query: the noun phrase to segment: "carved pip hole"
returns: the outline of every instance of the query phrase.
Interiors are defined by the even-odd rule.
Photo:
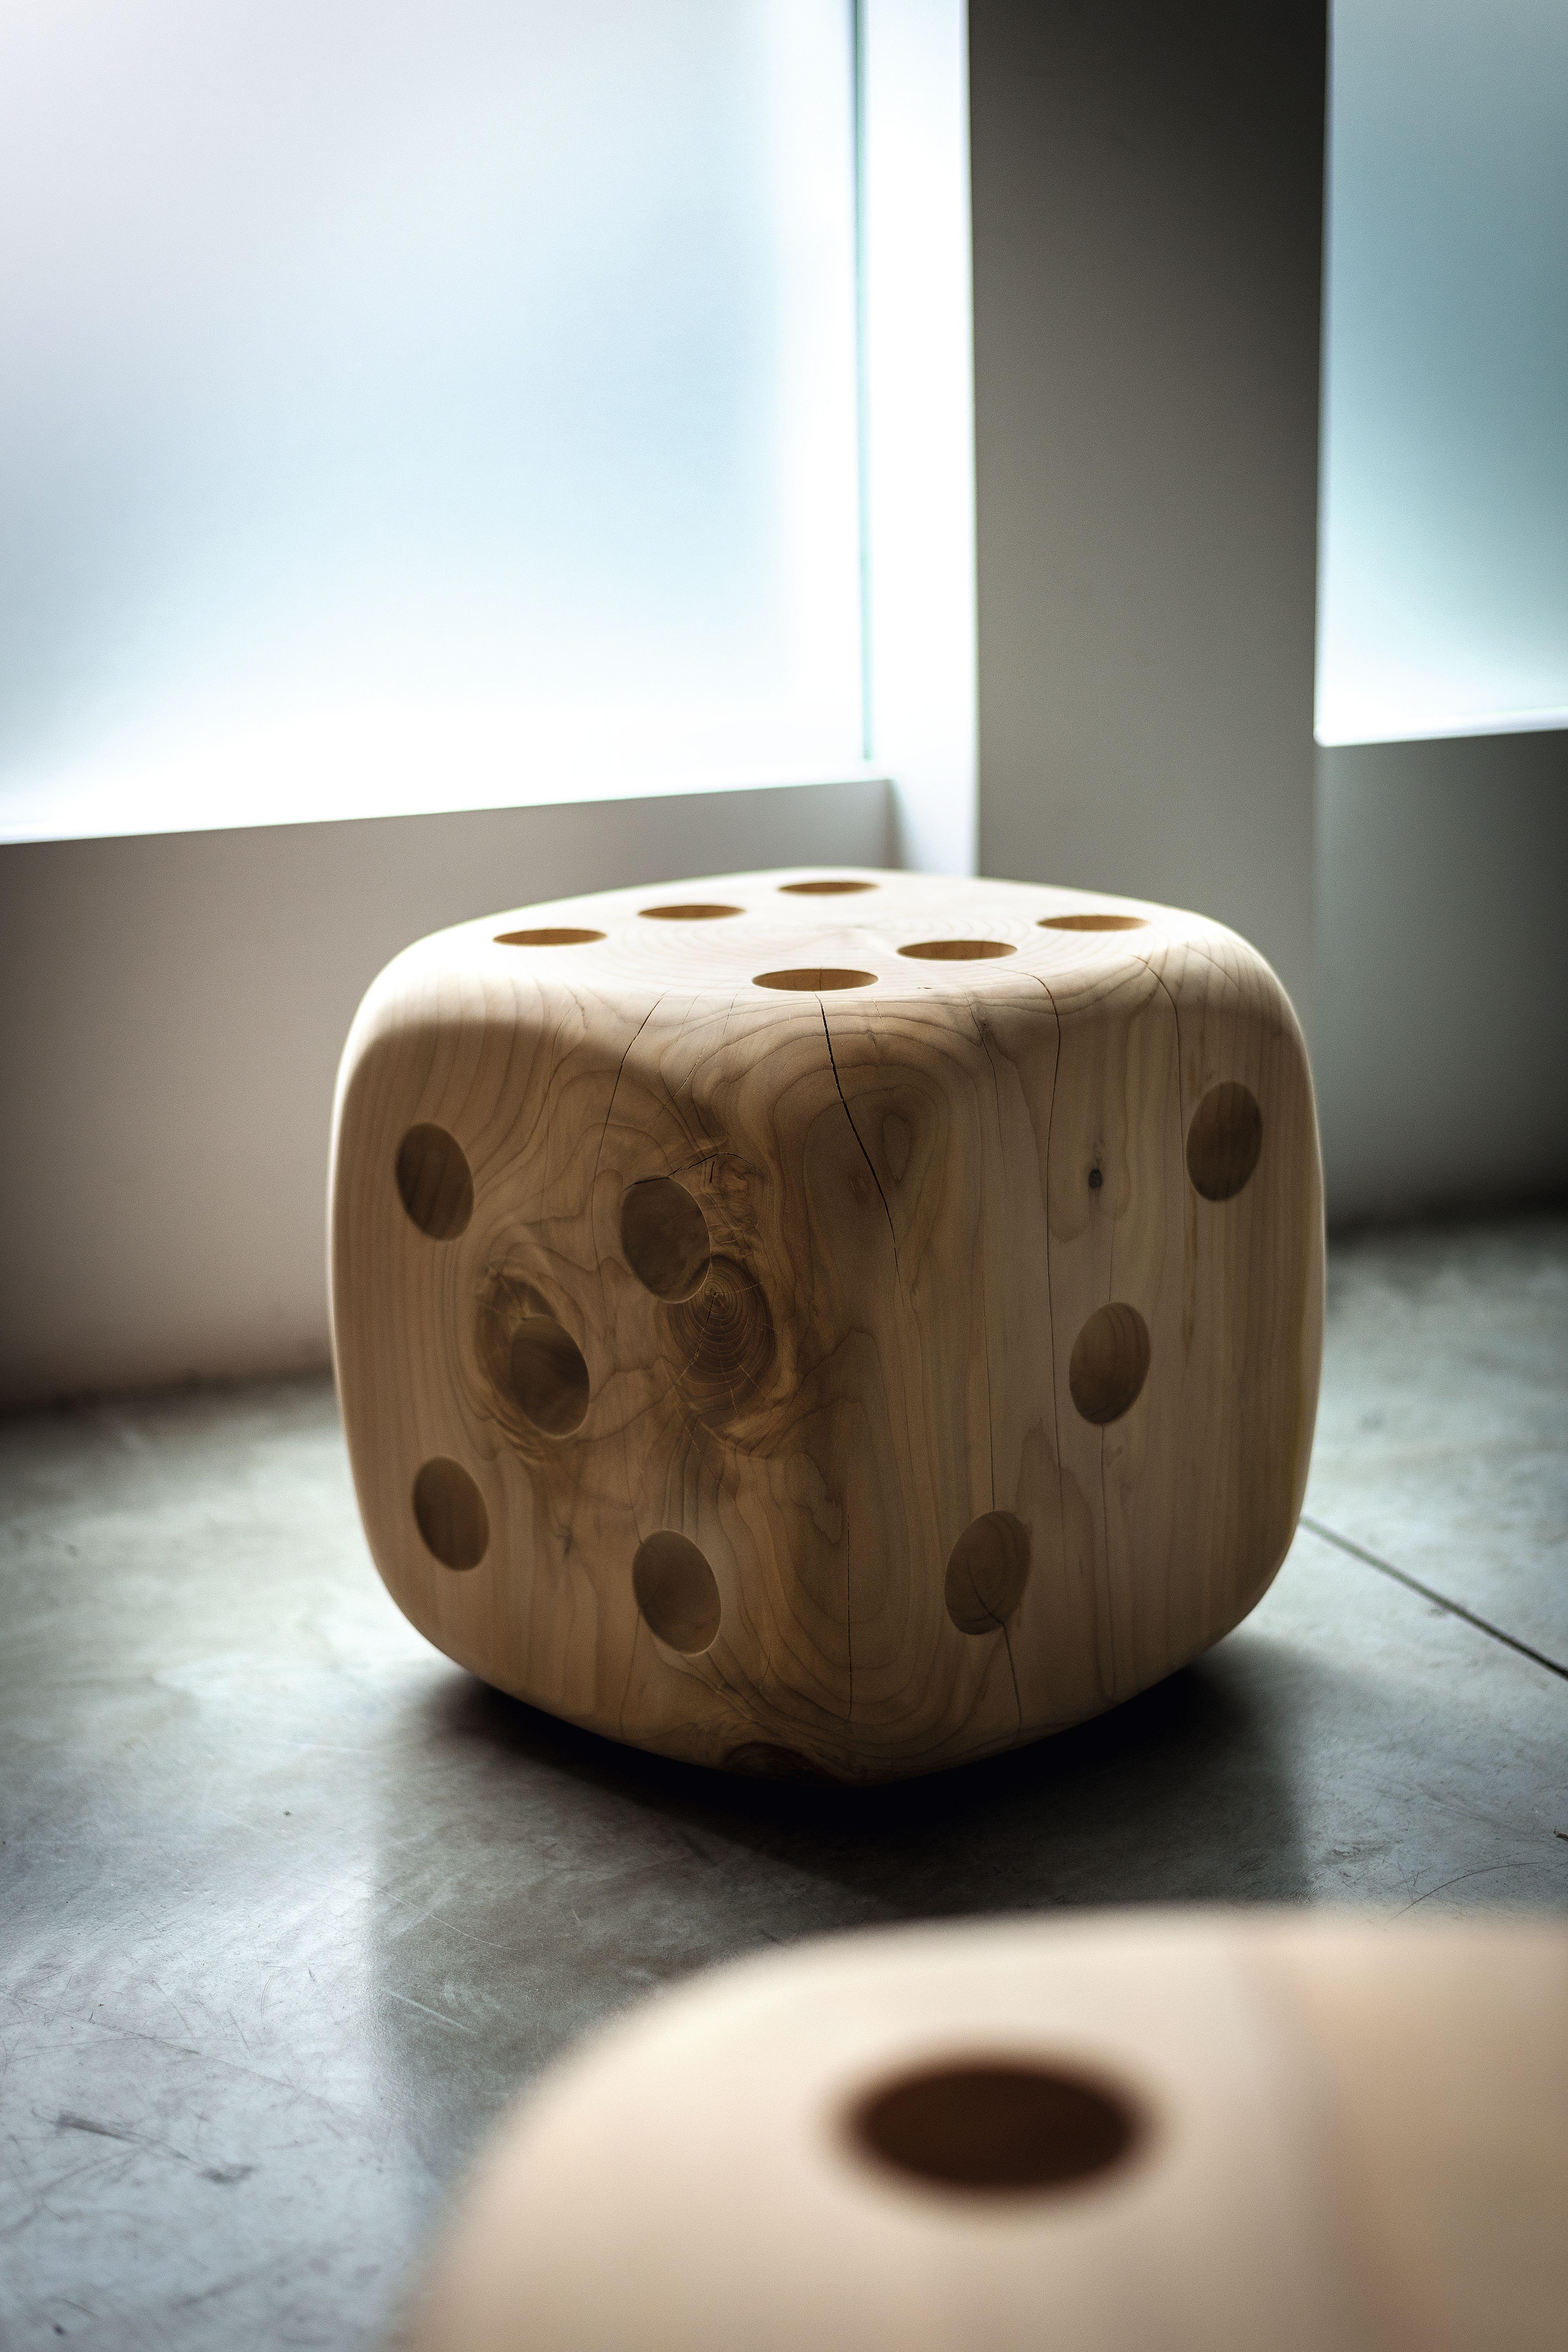
[[[655,1297],[676,1303],[692,1297],[702,1286],[709,1271],[710,1238],[703,1210],[692,1195],[674,1179],[652,1178],[632,1184],[624,1196],[620,1218],[621,1250],[634,1275]]]
[[[1017,950],[1012,943],[984,940],[958,940],[940,939],[900,947],[899,953],[903,957],[931,961],[972,961],[997,959],[1014,954]]]
[[[639,910],[641,919],[671,921],[695,921],[718,919],[738,916],[743,909],[734,906],[712,903],[681,903],[645,908]]]
[[[638,1547],[633,1561],[633,1585],[637,1606],[646,1622],[659,1640],[683,1654],[697,1655],[710,1647],[718,1634],[721,1612],[718,1586],[710,1565],[699,1547],[675,1530],[661,1530],[648,1537]]]
[[[415,1479],[412,1498],[415,1517],[421,1538],[433,1556],[448,1569],[469,1570],[480,1562],[488,1548],[489,1533],[488,1514],[480,1490],[466,1469],[451,1458],[437,1456],[425,1462]]]
[[[1202,1197],[1216,1203],[1229,1200],[1244,1188],[1256,1170],[1262,1149],[1263,1125],[1261,1111],[1254,1095],[1239,1082],[1228,1081],[1215,1086],[1202,1097],[1189,1128],[1186,1147],[1186,1161],[1192,1182]]]
[[[800,1751],[763,1741],[756,1740],[742,1742],[725,1754],[722,1769],[738,1774],[794,1780],[826,1782],[832,1777]]]
[[[576,927],[542,927],[516,930],[496,935],[494,943],[520,947],[555,947],[585,944],[603,940],[606,935],[599,929]]]
[[[876,883],[862,879],[845,878],[806,880],[779,886],[781,892],[787,895],[818,896],[850,895],[872,890],[879,887]]]
[[[591,1395],[587,1365],[574,1340],[551,1316],[535,1314],[522,1318],[512,1331],[507,1361],[506,1390],[513,1404],[535,1428],[551,1436],[565,1436],[579,1427],[586,1414]]]
[[[1030,1552],[1028,1529],[1011,1513],[989,1512],[976,1518],[958,1538],[948,1559],[943,1595],[950,1617],[961,1632],[974,1637],[996,1632],[1013,1613],[1022,1598],[1029,1572]]]
[[[410,1220],[430,1238],[444,1241],[458,1237],[468,1225],[475,1202],[471,1170],[460,1145],[446,1129],[431,1122],[413,1126],[402,1139],[395,1162],[395,1176],[400,1197]]]
[[[1084,1419],[1096,1425],[1110,1425],[1130,1409],[1143,1387],[1152,1359],[1148,1328],[1136,1309],[1125,1302],[1113,1302],[1099,1309],[1079,1330],[1069,1361],[1068,1381],[1074,1404]]]
[[[873,2091],[850,2113],[849,2132],[859,2148],[899,2174],[951,2190],[995,2195],[1061,2190],[1103,2177],[1128,2159],[1143,2133],[1140,2110],[1121,2090],[1068,2068],[1023,2059],[958,2062],[921,2067]]]
[[[773,971],[753,976],[753,984],[764,988],[807,992],[822,992],[858,988],[873,984],[876,975],[871,972],[847,968],[809,967]]]
[[[1038,927],[1071,931],[1121,931],[1148,927],[1147,919],[1111,912],[1085,912],[1042,919]]]

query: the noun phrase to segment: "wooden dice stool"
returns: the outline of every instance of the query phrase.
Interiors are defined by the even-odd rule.
[[[1132,1914],[859,1934],[739,1964],[659,1997],[556,2068],[505,2128],[468,2192],[427,2288],[412,2342],[429,2352],[1558,2352],[1568,2300],[1568,1936],[1559,1926],[1394,1924],[1344,1916]]]
[[[1256,1604],[1291,1542],[1309,1462],[1321,1349],[1322,1213],[1313,1093],[1299,1025],[1272,971],[1237,936],[1198,916],[1050,887],[900,874],[784,872],[603,893],[467,924],[411,947],[378,978],[355,1020],[340,1076],[333,1157],[332,1289],[339,1385],[362,1515],[379,1570],[412,1622],[448,1655],[536,1706],[647,1748],[738,1769],[883,1779],[949,1765],[1082,1720],[1153,1683],[1218,1639]]]

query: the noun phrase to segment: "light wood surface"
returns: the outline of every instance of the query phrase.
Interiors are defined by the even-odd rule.
[[[1568,2296],[1568,1935],[1558,1926],[1389,1924],[1342,1916],[1207,1913],[897,1930],[837,1939],[721,1970],[653,2002],[556,2069],[507,2124],[463,2195],[420,2304],[418,2352],[1556,2352]]]
[[[733,1769],[878,1779],[940,1767],[1079,1721],[1145,1687],[1218,1639],[1261,1597],[1291,1541],[1308,1467],[1321,1348],[1322,1210],[1311,1078],[1292,1009],[1267,964],[1237,936],[1195,915],[1035,886],[894,874],[795,872],[719,877],[518,909],[420,941],[381,975],[354,1022],[340,1079],[333,1155],[332,1294],[339,1384],[362,1513],[377,1566],[407,1616],[440,1648],[491,1682],[564,1717],[655,1749]]]

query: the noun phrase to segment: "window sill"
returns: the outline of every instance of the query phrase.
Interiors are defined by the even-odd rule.
[[[479,758],[460,747],[438,761],[403,755],[339,761],[324,757],[280,759],[275,750],[259,744],[221,762],[222,786],[215,790],[216,761],[194,760],[153,770],[115,769],[33,787],[0,788],[0,845],[275,829],[287,826],[531,808],[565,807],[806,785],[886,781],[886,770],[858,760],[752,768],[597,763],[537,762],[531,775],[515,761]]]

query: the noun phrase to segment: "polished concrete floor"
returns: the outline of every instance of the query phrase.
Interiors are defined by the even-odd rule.
[[[5,1525],[0,1559],[0,2343],[166,2351],[381,2343],[443,2192],[516,2087],[607,2012],[710,1962],[826,1929],[956,1913],[1149,1902],[1338,1902],[1428,1912],[1568,1904],[1568,1220],[1363,1237],[1332,1253],[1329,1353],[1307,1524],[1274,1588],[1250,1620],[1200,1663],[1097,1725],[1009,1758],[869,1795],[742,1783],[620,1750],[493,1695],[425,1647],[384,1598],[360,1537],[330,1389],[317,1381],[151,1399],[23,1418],[0,1427]]]

